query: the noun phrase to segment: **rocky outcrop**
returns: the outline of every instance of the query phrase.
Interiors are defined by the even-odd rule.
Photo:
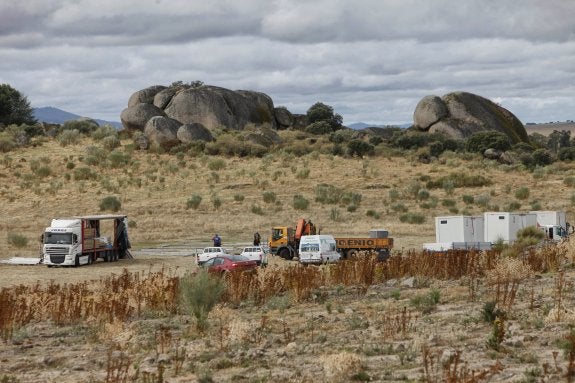
[[[155,95],[166,88],[165,86],[157,85],[152,86],[136,92],[131,95],[128,102],[128,107],[136,106],[141,103],[153,104],[154,99]]]
[[[440,132],[457,139],[468,138],[476,132],[494,130],[508,135],[513,143],[528,141],[528,135],[521,121],[509,111],[487,99],[477,95],[465,92],[456,92],[447,94],[442,97],[432,96],[425,96],[418,104],[414,112],[414,127],[421,131],[426,131],[431,133]]]
[[[162,116],[154,116],[145,124],[144,134],[151,142],[160,147],[167,150],[178,145],[180,141],[177,136],[178,129],[181,125],[178,121]]]
[[[165,117],[179,124],[176,138],[181,142],[190,142],[194,140],[210,141],[214,139],[214,132],[225,130],[268,129],[275,131],[278,127],[285,128],[292,127],[297,121],[286,108],[275,109],[271,98],[265,94],[260,92],[241,90],[234,91],[219,87],[202,85],[193,86],[180,83],[169,87],[155,85],[132,94],[128,102],[128,107],[122,111],[121,120],[125,128],[133,130],[142,130],[151,142],[161,146],[172,145],[165,142],[155,142],[157,137],[163,137],[156,126],[161,119],[155,119],[154,129],[148,129],[148,122],[155,117]],[[253,136],[250,140],[256,140]]]
[[[152,118],[158,116],[165,116],[165,113],[160,109],[151,104],[147,103],[139,103],[123,110],[121,114],[121,121],[124,127],[129,130],[138,130],[143,131],[145,127],[147,122]]]
[[[181,142],[185,143],[189,143],[195,141],[202,141],[209,142],[214,140],[212,133],[205,127],[199,123],[193,123],[191,124],[185,124],[179,127],[177,133],[177,137]]]

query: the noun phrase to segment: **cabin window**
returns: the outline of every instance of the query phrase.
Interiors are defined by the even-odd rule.
[[[447,224],[447,220],[442,220],[441,219],[440,224]]]
[[[504,220],[505,218],[505,216],[499,216],[498,219],[500,220]]]

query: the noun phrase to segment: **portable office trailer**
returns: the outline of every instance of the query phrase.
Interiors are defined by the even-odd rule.
[[[566,213],[565,211],[531,211],[532,214],[536,214],[537,218],[537,224],[540,226],[553,226],[557,225],[563,228],[563,229],[567,230],[567,226]]]
[[[517,239],[517,232],[520,230],[530,226],[537,227],[537,215],[533,213],[521,213],[499,212],[484,212],[484,241],[494,243],[502,239],[504,243],[511,243]]]
[[[436,235],[436,243],[467,242],[480,242],[484,240],[484,218],[481,216],[444,216],[444,217],[435,217]]]

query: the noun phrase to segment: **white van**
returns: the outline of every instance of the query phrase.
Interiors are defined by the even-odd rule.
[[[306,264],[316,264],[336,262],[340,260],[340,255],[337,251],[336,242],[333,236],[329,235],[310,235],[308,236],[302,236],[299,245],[299,262]]]

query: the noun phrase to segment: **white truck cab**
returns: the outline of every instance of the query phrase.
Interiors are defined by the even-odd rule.
[[[334,237],[330,235],[310,235],[308,236],[302,236],[299,245],[299,262],[303,264],[315,264],[330,263],[339,261],[341,257],[337,250],[336,242]]]

